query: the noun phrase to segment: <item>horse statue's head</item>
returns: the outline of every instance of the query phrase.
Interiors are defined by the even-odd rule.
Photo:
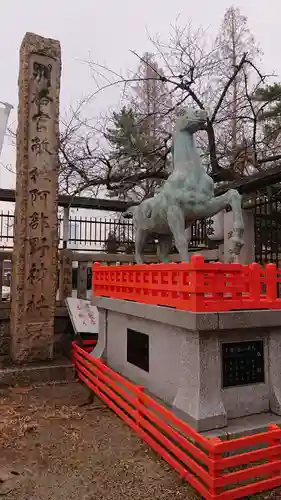
[[[176,131],[181,131],[185,130],[192,134],[199,130],[202,130],[206,128],[207,114],[205,110],[200,109],[196,109],[189,107],[183,107],[178,111],[177,116],[175,128]]]

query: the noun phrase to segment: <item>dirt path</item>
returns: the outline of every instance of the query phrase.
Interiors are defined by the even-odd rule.
[[[111,500],[166,500],[170,499],[198,500],[198,497],[187,483],[181,481],[178,476],[166,463],[161,460],[114,414],[98,401],[90,406],[83,405],[87,399],[87,392],[78,382],[65,385],[44,386],[39,388],[17,389],[2,391],[0,399],[0,498],[7,500],[93,500],[98,499]]]

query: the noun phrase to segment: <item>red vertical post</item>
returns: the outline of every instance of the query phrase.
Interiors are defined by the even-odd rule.
[[[272,467],[271,473],[271,477],[275,477],[280,475],[280,465],[274,466],[274,462],[279,461],[280,457],[280,452],[278,451],[276,452],[273,450],[269,459],[268,458],[269,462],[273,462]],[[280,436],[276,437],[275,436],[271,436],[268,441],[268,445],[269,447],[273,447],[275,446],[279,448],[280,442]],[[278,430],[280,433],[280,429],[278,425],[274,424],[270,424],[269,423],[268,428],[269,431],[273,431]]]
[[[72,343],[72,346],[71,359],[74,370],[74,377],[75,379],[79,377],[77,375],[76,362],[76,351],[75,346],[76,348],[76,343],[74,340]]]
[[[97,277],[95,273],[96,271],[98,272],[99,263],[93,263],[92,268],[92,294],[94,295],[98,295],[98,290],[96,288],[96,277]]]
[[[187,310],[189,309],[190,301],[190,297],[189,293],[185,291],[187,286],[189,287],[191,286],[186,285],[187,279],[187,275],[189,280],[190,268],[190,264],[186,263],[180,263],[182,264],[177,264],[175,269],[173,270],[177,273],[173,275],[176,276],[177,287],[176,294],[174,291],[171,295],[173,298],[173,302],[169,305],[174,306],[176,300],[176,307]]]
[[[144,387],[142,386],[136,386],[136,423],[140,428],[140,418],[142,414],[141,412],[141,408],[143,404],[142,398],[142,394],[144,391]]]
[[[256,263],[253,263],[249,265],[249,298],[251,302],[251,307],[259,309],[261,298],[261,273],[262,269],[260,265]]]
[[[190,271],[191,285],[190,307],[189,309],[194,312],[204,312],[205,308],[204,283],[204,268],[206,265],[204,261],[204,257],[200,255],[192,255],[190,265],[191,270]]]
[[[210,493],[212,498],[215,499],[219,497],[219,493],[218,489],[216,485],[216,479],[221,475],[220,470],[217,464],[217,461],[221,458],[221,454],[216,448],[216,444],[222,443],[221,442],[221,440],[217,437],[215,437],[211,439],[212,445],[213,443],[213,448],[210,450],[209,455],[211,461],[211,465],[209,467],[209,472],[211,479],[210,489]]]
[[[71,362],[74,367],[75,367],[75,342],[72,342],[71,357]]]
[[[268,264],[265,266],[266,286],[266,299],[270,302],[275,302],[277,298],[277,269],[275,264]]]

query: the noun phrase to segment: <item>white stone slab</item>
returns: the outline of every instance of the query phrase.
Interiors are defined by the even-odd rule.
[[[98,334],[98,329],[99,315],[98,310],[96,306],[92,305],[90,300],[79,299],[72,297],[66,298],[66,304],[73,327],[76,334]]]

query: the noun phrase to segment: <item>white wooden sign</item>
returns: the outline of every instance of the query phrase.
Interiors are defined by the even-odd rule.
[[[80,299],[70,297],[66,299],[66,304],[73,327],[76,334],[93,334],[98,333],[98,311],[97,307],[92,305],[90,300]]]

